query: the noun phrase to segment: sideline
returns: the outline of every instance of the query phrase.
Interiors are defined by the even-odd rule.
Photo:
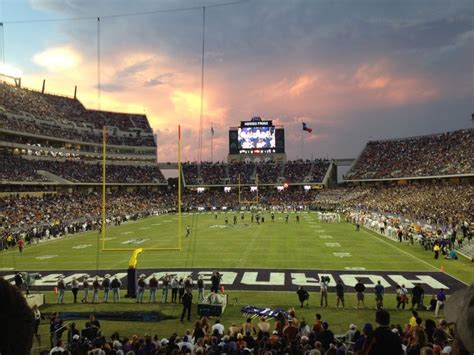
[[[371,230],[366,228],[365,226],[361,226],[362,228],[361,230],[375,239],[407,255],[424,264],[425,264],[439,272],[438,268],[435,266],[404,250],[382,239],[383,235],[379,235],[379,234]],[[443,273],[445,273],[451,277],[462,283],[466,285],[470,285],[469,284],[462,280],[446,272]]]

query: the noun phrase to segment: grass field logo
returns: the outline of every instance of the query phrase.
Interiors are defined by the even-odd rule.
[[[43,256],[39,256],[34,259],[41,260],[45,260],[54,258],[58,256],[59,255],[41,255]]]
[[[141,238],[137,238],[135,239],[130,239],[122,242],[121,244],[129,244],[127,245],[133,244],[138,245],[144,243],[144,242],[150,240],[148,239]]]
[[[76,249],[84,249],[92,246],[92,244],[79,244],[81,245],[74,246],[71,248]]]
[[[340,258],[351,257],[351,254],[349,253],[344,252],[341,252],[337,253],[333,253],[333,255]]]

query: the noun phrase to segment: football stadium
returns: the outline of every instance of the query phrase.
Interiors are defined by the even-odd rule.
[[[307,64],[320,70],[313,79],[302,77],[290,83],[290,63],[300,63],[291,56],[277,63],[254,47],[267,35],[275,52],[297,41],[296,53],[308,56],[313,45],[328,50],[321,58],[345,45],[324,42],[328,38],[339,39],[346,22],[333,16],[341,10],[333,2],[280,2],[243,0],[232,2],[117,2],[116,9],[99,0],[97,8],[77,1],[1,3],[2,59],[0,79],[0,354],[400,354],[474,354],[474,135],[472,107],[472,76],[433,67],[428,89],[413,67],[401,69],[397,77],[377,72],[386,60],[371,68],[362,63],[347,83],[343,71],[329,80],[324,74],[334,63]],[[401,18],[407,9],[388,0],[382,6],[400,6],[400,14],[373,13],[372,29],[360,24],[372,21],[363,11],[348,20],[361,35],[351,38],[365,49],[347,48],[347,52],[364,62],[377,46],[377,21],[391,21],[401,28],[384,28],[382,53],[392,46],[405,53],[398,65],[414,50],[428,52],[422,39],[438,37],[431,45],[458,69],[472,68],[473,40],[462,33],[473,7],[453,1],[451,22],[460,25],[441,36],[447,25],[443,4],[437,1],[427,17],[419,15],[426,6],[421,4],[408,30]],[[281,77],[248,93],[243,77],[253,85],[254,70]],[[312,16],[328,10],[327,28],[311,37]],[[251,49],[256,56],[237,65],[228,55]],[[56,41],[67,44],[32,55],[32,65],[23,58]],[[124,64],[112,56],[125,43],[130,47]],[[348,120],[320,121],[324,109]],[[275,38],[253,23],[257,18],[278,33]],[[413,43],[403,45],[392,36],[402,36],[409,30]],[[287,19],[288,37],[277,32],[282,19]],[[156,17],[160,38],[153,50]],[[32,48],[18,48],[22,37]],[[233,88],[231,102],[225,84]],[[338,101],[336,109],[324,101]],[[374,37],[371,43],[361,34]]]

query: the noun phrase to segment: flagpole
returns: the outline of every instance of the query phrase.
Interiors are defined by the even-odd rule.
[[[302,128],[301,133],[301,159],[304,160],[303,154],[304,150],[304,131]]]
[[[213,125],[211,121],[211,164],[213,161],[213,138],[214,134]]]

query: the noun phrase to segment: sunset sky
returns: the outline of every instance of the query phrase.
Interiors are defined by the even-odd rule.
[[[357,157],[367,140],[424,134],[472,127],[471,115],[474,111],[474,1],[394,1],[244,0],[237,4],[206,8],[203,159],[210,158],[211,121],[214,127],[214,160],[224,160],[228,152],[228,128],[256,115],[286,127],[286,149],[289,159],[301,158],[301,121],[314,130],[312,134],[304,133],[304,157]],[[40,89],[44,78],[47,82],[47,91],[71,96],[78,84],[78,98],[88,108],[97,108],[97,16],[101,17],[101,110],[146,113],[158,137],[159,161],[176,161],[176,130],[178,122],[183,128],[183,157],[189,161],[197,158],[201,78],[202,13],[199,7],[226,3],[216,1],[82,0],[0,0],[0,21],[4,22],[3,31],[5,65],[21,70],[23,86]],[[188,8],[181,11],[156,11]],[[144,12],[155,12],[147,15],[137,15]]]

